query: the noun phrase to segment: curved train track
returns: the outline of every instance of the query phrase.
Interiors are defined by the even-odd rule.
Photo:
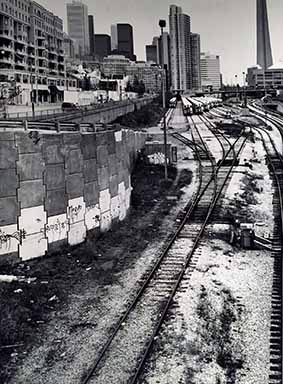
[[[215,160],[209,151],[196,125],[193,129],[191,141],[179,134],[184,143],[192,147],[200,167],[200,182],[196,193],[192,201],[187,207],[179,225],[164,251],[158,258],[153,268],[145,279],[143,284],[132,302],[116,324],[115,328],[95,358],[93,363],[82,379],[81,383],[125,383],[132,384],[137,383],[150,354],[153,345],[187,269],[190,265],[190,261],[199,245],[207,225],[221,198],[224,190],[230,179],[233,169],[244,146],[247,138],[244,134],[240,135],[227,151],[223,151],[222,161],[216,165]],[[228,157],[232,158],[229,166],[222,167]],[[187,229],[190,223],[190,230]]]

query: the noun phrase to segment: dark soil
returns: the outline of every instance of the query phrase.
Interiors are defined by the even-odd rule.
[[[158,101],[152,103],[145,106],[139,110],[120,117],[113,122],[133,129],[141,129],[146,127],[155,126],[159,123],[166,110],[162,107]]]
[[[32,282],[0,283],[0,383],[7,383],[16,367],[28,352],[31,347],[44,342],[43,334],[47,323],[56,317],[58,313],[67,310],[71,296],[77,293],[82,294],[90,289],[91,284],[100,287],[107,286],[115,281],[115,273],[128,269],[150,242],[160,238],[161,224],[163,220],[178,200],[166,200],[167,195],[181,197],[180,187],[190,184],[192,176],[191,172],[186,170],[179,174],[175,168],[169,167],[170,186],[166,185],[162,182],[164,175],[163,167],[157,166],[146,166],[141,163],[137,164],[132,176],[133,191],[132,196],[132,210],[124,222],[115,224],[110,231],[98,237],[90,236],[85,243],[71,249],[67,248],[58,253],[10,267],[2,267],[0,274],[12,274],[29,278],[37,278]]]

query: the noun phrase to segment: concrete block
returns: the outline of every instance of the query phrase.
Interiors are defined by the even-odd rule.
[[[0,141],[0,169],[16,168],[17,155],[17,149],[14,142],[12,141]]]
[[[85,218],[86,227],[88,231],[100,227],[100,219],[101,221],[99,205],[97,204],[94,205],[91,205],[86,207],[86,211]]]
[[[68,241],[69,245],[73,246],[81,243],[85,240],[86,236],[86,228],[84,220],[70,225],[70,228],[68,234]]]
[[[14,141],[15,139],[14,132],[3,132],[2,130],[0,137],[0,141]]]
[[[67,211],[68,201],[65,188],[63,189],[47,191],[46,195],[45,206],[46,211],[48,216],[53,216],[62,214],[66,212]]]
[[[83,161],[81,151],[80,149],[74,149],[76,150],[71,150],[67,152],[65,161],[66,169],[67,173],[71,174],[78,173],[82,172],[83,165]]]
[[[111,227],[112,220],[111,217],[111,211],[109,210],[101,214],[100,227],[101,232],[105,232],[109,230]]]
[[[44,163],[42,158],[41,153],[33,153],[31,154],[20,154],[19,156],[19,160],[17,163],[17,171],[19,175],[20,180],[22,181],[29,180],[42,179],[43,177],[43,172],[45,164]]]
[[[20,183],[20,187],[18,190],[18,199],[20,203],[20,206],[23,210],[23,208],[27,208],[39,206],[43,204],[44,203],[45,191],[45,187],[43,184],[41,179],[38,180],[24,181]]]
[[[122,131],[118,131],[114,133],[115,137],[115,141],[118,142],[122,142]]]
[[[44,231],[47,220],[47,215],[43,205],[40,206],[36,206],[29,208],[21,209],[20,215],[19,218],[19,229],[25,231],[27,235],[35,234],[36,233],[42,233],[44,238]]]
[[[17,217],[19,213],[19,206],[16,197],[2,197],[4,198],[0,198],[0,226],[4,226],[14,224],[18,223],[17,222]]]
[[[60,189],[64,189],[65,187],[65,173],[64,164],[55,164],[51,165],[47,165],[44,174],[44,183],[46,186],[47,191],[51,190]]]
[[[115,136],[114,132],[109,132],[107,133],[108,145],[108,153],[111,154],[115,154],[116,150],[116,143]]]
[[[18,177],[16,174],[16,169],[7,169],[5,170],[0,170],[0,197],[15,196],[16,196],[16,194],[19,182],[18,181]]]
[[[94,134],[89,134],[85,135],[82,135],[81,144],[81,148],[83,156],[83,157],[85,160],[89,159],[96,158],[96,150],[97,146],[96,141],[96,135]]]
[[[125,200],[126,209],[128,210],[130,208],[131,204],[131,196],[132,188],[130,187],[126,189]]]
[[[98,179],[97,170],[97,164],[96,159],[90,159],[88,160],[84,160],[84,164],[83,171],[84,179],[85,183],[90,183],[88,182],[94,181]]]
[[[97,160],[98,166],[108,165],[108,150],[106,145],[102,145],[104,146],[98,146],[97,149]]]
[[[109,182],[109,186],[111,197],[114,197],[118,195],[118,179],[117,175],[112,175],[114,176],[110,176]]]
[[[111,198],[111,216],[112,220],[118,219],[120,214],[120,204],[119,197],[117,196],[115,196]]]
[[[67,235],[69,230],[69,222],[67,218],[67,214],[65,213],[66,214],[57,215],[49,217],[45,226],[45,232],[48,242],[48,244],[55,242],[61,241],[67,239]]]
[[[111,207],[111,196],[109,190],[110,189],[106,189],[106,190],[101,191],[99,195],[99,205],[101,213],[103,213],[109,211],[110,211]]]
[[[118,161],[121,161],[123,157],[123,147],[122,142],[116,142],[116,156]]]
[[[43,134],[41,135],[42,141],[42,145],[43,149],[50,146],[59,146],[63,147],[64,143],[63,138],[63,134],[54,133],[52,134]]]
[[[0,256],[7,254],[15,253],[18,251],[19,239],[19,232],[17,228],[17,224],[11,224],[13,225],[1,226],[0,229]]]
[[[86,207],[83,196],[77,198],[71,199],[68,202],[67,215],[67,220],[68,218],[70,224],[73,224],[84,220],[85,215]]]
[[[109,188],[109,172],[108,167],[97,168],[98,176],[98,184],[101,190]]]
[[[89,206],[97,204],[99,201],[99,187],[97,182],[91,182],[84,185],[84,199],[86,203],[87,206]]]
[[[66,133],[63,133],[63,141],[65,146],[69,147],[69,149],[79,149],[80,147],[82,136],[79,132],[70,132]]]
[[[114,175],[117,174],[118,171],[117,166],[117,159],[115,154],[110,154],[108,157],[108,163],[109,173],[110,175]]]
[[[36,234],[29,235],[23,240],[22,245],[19,246],[19,256],[23,261],[32,259],[37,257],[44,256],[47,251],[48,247],[47,240],[44,236],[43,233],[34,233]]]
[[[120,182],[118,186],[118,194],[120,210],[119,219],[121,221],[125,219],[127,213],[126,200],[126,191],[124,182]]]
[[[126,170],[124,174],[124,179],[125,187],[126,189],[130,187],[131,186],[130,183],[130,176],[128,172]]]
[[[76,198],[82,196],[84,191],[84,181],[82,173],[76,173],[78,174],[74,174],[66,176],[66,189],[69,200],[70,199]]]
[[[28,133],[26,132],[19,132],[15,133],[16,144],[18,148],[18,152],[21,153],[36,153],[41,152],[42,146],[42,137],[36,130],[35,133],[36,137],[38,135],[38,139],[34,139],[32,136],[32,131]]]
[[[96,137],[97,147],[102,146],[107,146],[108,142],[107,132],[103,131],[105,132],[98,132],[96,135]]]
[[[63,146],[64,145],[54,144],[56,145],[51,144],[53,145],[44,145],[43,150],[43,157],[46,164],[55,164],[64,163],[65,154],[65,150]]]

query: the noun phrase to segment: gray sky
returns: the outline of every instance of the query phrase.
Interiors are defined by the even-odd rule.
[[[180,0],[175,2],[168,0],[82,0],[88,6],[89,14],[93,14],[95,19],[95,33],[110,33],[110,23],[127,22],[133,25],[135,50],[139,60],[145,60],[145,45],[150,44],[153,36],[159,33],[158,22],[160,18],[166,19],[168,24],[169,4],[175,4],[181,6],[184,12],[191,16],[192,31],[201,34],[201,49],[221,56],[221,70],[223,74],[224,81],[231,82],[236,74],[242,80],[242,73],[249,66],[255,64],[256,58],[256,37],[255,32],[256,0]],[[283,45],[282,41],[283,23],[283,0],[268,0],[270,28],[274,63],[283,58]],[[66,3],[72,0],[36,0],[41,4],[64,19],[64,25],[67,30],[66,17]]]

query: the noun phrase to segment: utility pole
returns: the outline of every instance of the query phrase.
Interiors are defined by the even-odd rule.
[[[163,122],[164,143],[164,155],[165,159],[164,160],[164,176],[166,182],[168,179],[168,173],[167,152],[167,135],[166,116],[166,112],[165,110]],[[166,71],[164,65],[162,65],[162,96],[163,108],[166,109]],[[166,21],[164,20],[159,20],[159,25],[161,29],[161,40],[163,44],[163,30],[166,25]]]

